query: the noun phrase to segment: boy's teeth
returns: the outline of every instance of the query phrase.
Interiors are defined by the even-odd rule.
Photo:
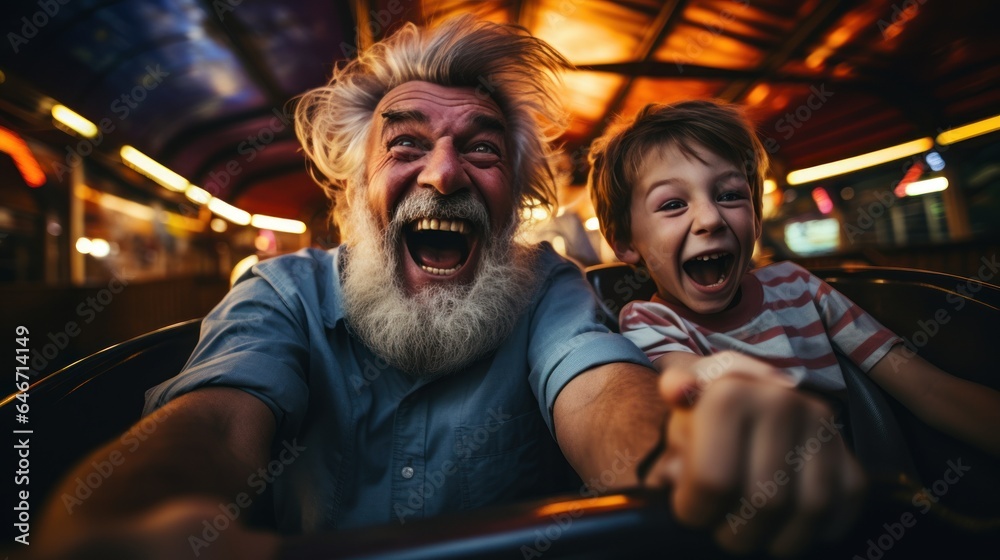
[[[725,282],[726,278],[726,277],[725,273],[722,273],[719,277],[719,279],[713,284],[709,285],[709,287],[712,287],[720,285]]]
[[[703,261],[714,260],[719,258],[725,254],[723,253],[717,253],[715,254],[707,255],[696,257],[695,256],[695,260],[699,260]]]

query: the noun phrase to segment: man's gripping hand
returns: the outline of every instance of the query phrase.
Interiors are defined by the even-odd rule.
[[[672,507],[680,524],[711,529],[719,545],[731,552],[762,550],[778,556],[794,555],[819,540],[833,540],[844,536],[859,513],[864,498],[865,478],[861,467],[845,447],[829,406],[816,398],[793,389],[796,381],[780,370],[737,352],[725,352],[704,358],[675,352],[656,361],[662,372],[659,389],[670,409],[665,428],[665,446],[642,481],[645,486],[672,487]]]
[[[211,520],[219,514],[217,501],[201,498],[183,498],[168,502],[131,518],[95,526],[85,533],[66,538],[49,535],[44,544],[29,560],[102,560],[109,559],[132,560],[176,560],[188,558],[200,560],[226,559],[269,560],[277,557],[281,541],[277,534],[253,531],[246,528],[237,520],[223,531],[217,531],[216,537],[209,542],[202,539],[206,520]]]

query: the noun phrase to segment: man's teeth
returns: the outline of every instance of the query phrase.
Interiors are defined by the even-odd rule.
[[[415,222],[412,227],[413,231],[432,230],[447,231],[456,232],[461,234],[465,234],[471,232],[471,227],[465,220],[454,220],[427,218],[424,218]]]
[[[424,265],[420,265],[421,269],[431,274],[443,276],[451,274],[457,271],[462,266],[460,265],[456,266],[450,269],[442,269],[431,267]]]

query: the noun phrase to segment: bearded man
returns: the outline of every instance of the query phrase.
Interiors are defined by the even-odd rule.
[[[297,132],[319,180],[332,199],[346,243],[330,251],[306,250],[260,263],[241,279],[203,323],[201,340],[182,373],[147,393],[147,413],[159,408],[157,430],[71,518],[51,506],[45,527],[67,544],[124,534],[174,555],[230,554],[264,558],[277,547],[275,537],[233,529],[211,544],[191,540],[224,501],[272,489],[277,529],[284,534],[397,522],[535,496],[550,489],[554,460],[562,452],[583,479],[619,489],[638,484],[673,485],[677,517],[692,525],[717,528],[720,544],[738,550],[771,546],[780,552],[801,550],[831,513],[850,519],[862,484],[857,465],[838,445],[827,445],[744,531],[728,532],[724,514],[755,489],[750,472],[770,476],[798,435],[825,418],[830,410],[755,371],[720,377],[703,386],[696,404],[675,396],[696,380],[664,380],[665,399],[644,356],[631,343],[603,328],[580,270],[545,246],[528,246],[518,241],[519,216],[527,205],[555,201],[548,146],[562,122],[554,76],[569,64],[549,46],[518,28],[460,18],[423,31],[410,24],[335,72],[329,84],[302,96],[296,109]],[[653,451],[656,464],[645,481],[637,481],[636,466]],[[657,446],[668,429],[670,446]],[[170,473],[149,483],[150,472]],[[616,472],[612,485],[600,476]]]

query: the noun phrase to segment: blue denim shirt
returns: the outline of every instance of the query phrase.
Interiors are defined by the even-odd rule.
[[[511,333],[494,354],[471,364],[466,370],[433,381],[416,380],[375,356],[352,334],[343,314],[338,257],[345,249],[325,251],[311,249],[261,262],[236,283],[228,295],[204,320],[199,343],[181,374],[146,392],[146,414],[181,394],[202,386],[235,386],[260,398],[274,413],[278,429],[271,464],[248,478],[250,500],[272,488],[278,528],[285,532],[313,531],[411,520],[436,514],[523,499],[544,492],[554,456],[559,457],[552,433],[552,408],[559,391],[577,374],[604,363],[624,361],[648,365],[648,361],[633,344],[603,327],[598,320],[594,298],[579,269],[545,245],[538,259],[538,290]]]

